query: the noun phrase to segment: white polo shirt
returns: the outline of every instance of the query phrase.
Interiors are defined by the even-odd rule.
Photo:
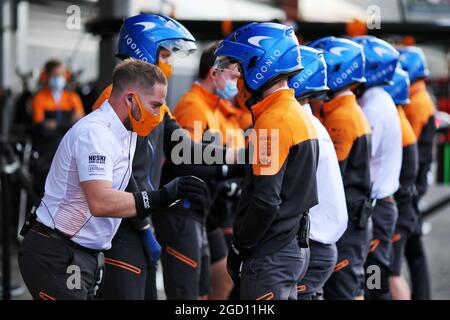
[[[397,109],[390,95],[380,86],[368,88],[358,100],[359,103],[370,124],[372,131],[372,158],[370,164],[370,171],[372,183],[372,198],[381,199],[392,195],[399,189],[399,180],[402,161],[402,137],[400,121]]]
[[[316,176],[318,193],[318,204],[310,209],[310,239],[325,244],[332,244],[336,243],[345,231],[347,227],[348,215],[344,190],[341,174],[334,146],[332,141],[326,129],[319,120],[312,113],[308,103],[303,105],[311,116],[311,119],[317,133],[319,145],[319,158]]]
[[[136,134],[126,129],[109,103],[105,101],[101,107],[78,121],[63,137],[54,157],[45,184],[45,193],[37,212],[37,220],[51,228],[55,228],[71,237],[73,241],[84,247],[97,250],[103,250],[111,248],[111,242],[121,222],[121,218],[111,218],[95,217],[91,215],[85,196],[80,186],[80,182],[91,180],[104,180],[111,181],[113,189],[124,190],[128,184],[132,172],[132,163],[136,145]]]

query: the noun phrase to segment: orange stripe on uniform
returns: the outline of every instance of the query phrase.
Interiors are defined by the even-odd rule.
[[[346,259],[336,264],[336,265],[333,272],[339,271],[340,270],[344,268],[349,265],[349,261],[350,260]]]
[[[255,300],[271,300],[275,297],[274,296],[273,292],[269,292],[260,297]]]
[[[395,233],[392,238],[391,241],[391,243],[394,243],[399,241],[402,237],[400,233]]]
[[[379,245],[380,244],[380,240],[376,239],[374,240],[372,240],[370,244],[370,248],[369,250],[370,252],[374,252]]]
[[[198,264],[197,262],[184,255],[173,248],[168,246],[166,248],[167,253],[173,256],[177,259],[185,263],[194,268],[197,268]]]
[[[46,293],[42,291],[40,291],[38,295],[40,299],[45,300],[57,300],[53,297],[52,297]]]
[[[306,290],[306,285],[297,285],[297,291],[300,292],[305,292]]]
[[[233,228],[231,227],[226,227],[222,229],[224,230],[223,231],[225,235],[233,235]]]
[[[135,266],[122,261],[109,258],[105,258],[105,264],[107,264],[115,266],[129,271],[136,274],[137,275],[141,274],[141,269]]]

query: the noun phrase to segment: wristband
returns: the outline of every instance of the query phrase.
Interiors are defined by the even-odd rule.
[[[133,194],[135,201],[137,217],[142,218],[143,218],[147,217],[150,213],[150,208],[151,208],[150,204],[150,200],[149,193],[146,191],[141,191],[139,192],[134,192]]]
[[[163,188],[162,189],[150,192],[146,191],[132,192],[135,199],[136,211],[138,218],[144,218],[150,215],[153,211],[161,208],[166,207],[170,204],[170,202],[167,190]]]

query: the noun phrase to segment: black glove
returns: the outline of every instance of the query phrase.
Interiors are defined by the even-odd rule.
[[[170,182],[163,186],[162,189],[166,191],[167,201],[168,205],[171,205],[178,200],[185,199],[189,200],[192,203],[200,201],[208,194],[208,188],[204,181],[197,177],[193,176],[182,176],[174,179]]]
[[[145,191],[132,193],[135,198],[138,217],[145,217],[149,215],[154,211],[159,209],[168,207],[183,199],[187,200],[189,207],[193,210],[204,210],[208,201],[208,189],[206,184],[200,179],[194,176],[185,176],[176,178],[158,190],[150,192]]]
[[[239,288],[241,276],[242,267],[244,259],[248,256],[249,252],[242,250],[237,249],[239,248],[234,241],[231,243],[231,247],[228,253],[227,262],[227,268],[228,272],[234,283],[235,287]]]

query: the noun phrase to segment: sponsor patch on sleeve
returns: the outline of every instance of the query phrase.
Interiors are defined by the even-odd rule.
[[[90,177],[99,176],[104,176],[106,172],[106,156],[101,154],[90,154],[87,159],[88,163],[88,174]]]

